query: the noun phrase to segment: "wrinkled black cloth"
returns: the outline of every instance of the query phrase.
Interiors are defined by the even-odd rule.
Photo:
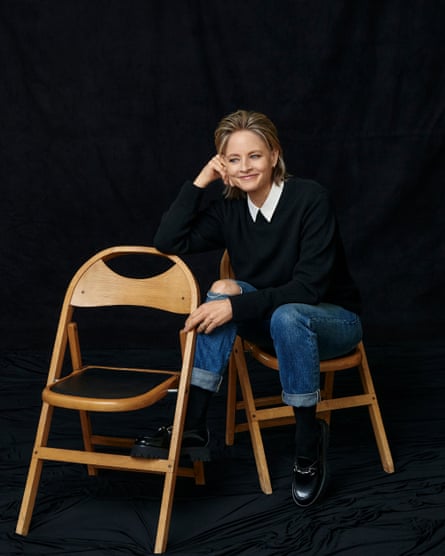
[[[294,442],[294,426],[263,430],[274,492],[268,496],[261,493],[248,433],[238,433],[233,448],[224,445],[225,391],[216,394],[209,411],[212,462],[205,464],[206,486],[195,486],[191,479],[178,477],[167,554],[186,556],[213,555],[218,556],[347,555],[374,556],[379,553],[388,556],[443,556],[445,547],[445,489],[444,485],[445,433],[442,393],[445,387],[445,344],[420,346],[410,345],[368,346],[368,355],[397,472],[389,476],[382,469],[367,410],[363,408],[333,412],[328,457],[331,479],[323,501],[303,511],[292,502],[290,489]],[[1,445],[0,554],[35,556],[144,556],[152,551],[158,516],[162,483],[161,476],[101,471],[97,478],[88,477],[84,466],[54,463],[45,463],[29,536],[23,537],[14,533],[40,408],[40,393],[45,381],[47,358],[40,353],[14,352],[0,357],[2,410],[0,414]],[[124,420],[100,416],[92,422],[102,433],[110,429],[120,435],[146,434],[170,417],[173,409],[172,400],[168,399],[155,412],[126,415]],[[75,447],[81,443],[79,418],[70,412],[56,412],[54,441]],[[253,370],[259,393],[280,389],[277,374],[259,367]],[[135,350],[121,353],[120,359],[138,365],[148,357],[146,353]],[[349,390],[355,381],[341,374],[337,388]],[[158,352],[159,362],[171,362],[173,354]],[[419,375],[429,378],[419,383]]]

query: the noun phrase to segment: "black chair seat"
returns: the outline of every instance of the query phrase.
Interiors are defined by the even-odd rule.
[[[168,375],[162,374],[147,373],[135,371],[107,370],[95,367],[91,367],[81,373],[74,375],[51,386],[51,390],[57,393],[66,395],[93,398],[116,399],[129,398],[143,394],[168,378]]]

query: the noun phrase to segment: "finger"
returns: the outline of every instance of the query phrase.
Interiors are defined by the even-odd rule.
[[[200,323],[197,327],[197,331],[200,333],[210,334],[217,327],[217,323],[210,317],[208,317],[203,320]]]
[[[205,334],[209,334],[211,333],[215,330],[216,326],[216,324],[212,321],[208,321],[210,322],[205,322],[205,327],[204,332]]]
[[[188,317],[185,322],[184,329],[186,332],[195,328],[196,328],[198,332],[203,330],[199,330],[200,328],[203,329],[203,324],[206,318],[206,316],[203,312],[202,306],[200,306],[192,313]]]
[[[224,179],[227,173],[226,171],[226,167],[224,162],[220,155],[215,155],[211,160],[214,170],[218,172],[221,176]]]
[[[210,331],[209,326],[210,328],[210,323],[209,325],[206,321],[202,321],[197,328],[198,333],[204,333],[208,334]]]
[[[194,316],[190,315],[186,320],[184,326],[184,331],[187,332],[191,330],[199,325],[200,320],[196,319]]]

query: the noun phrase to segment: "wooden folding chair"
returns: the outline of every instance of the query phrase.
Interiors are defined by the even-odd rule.
[[[293,408],[283,404],[281,395],[255,397],[249,375],[246,353],[250,354],[254,359],[269,368],[278,371],[278,361],[276,357],[250,341],[237,336],[229,363],[226,426],[226,444],[233,445],[235,433],[249,430],[261,488],[265,494],[272,494],[272,486],[261,432],[261,428],[278,426],[295,422]],[[370,417],[383,468],[388,473],[394,473],[394,465],[375,391],[363,343],[360,341],[353,353],[341,357],[322,361],[319,368],[324,377],[324,384],[321,393],[321,400],[317,406],[317,415],[329,423],[332,410],[343,409],[364,406],[368,407]],[[335,372],[356,368],[361,379],[362,392],[352,395],[334,397],[334,384]],[[235,278],[227,251],[225,251],[220,263],[220,278]],[[248,421],[236,422],[237,410],[244,410]],[[237,389],[238,381],[241,389],[242,399],[237,400]]]
[[[77,271],[67,290],[61,312],[46,385],[42,394],[43,404],[16,531],[20,535],[28,534],[43,464],[47,460],[85,464],[90,475],[96,475],[99,468],[155,473],[165,476],[154,553],[163,553],[166,548],[177,475],[195,478],[196,484],[204,484],[203,462],[194,462],[193,466],[179,465],[181,443],[197,332],[181,333],[182,363],[179,369],[163,370],[83,364],[77,326],[72,317],[90,308],[105,307],[142,307],[152,309],[159,320],[159,311],[186,316],[199,305],[199,288],[190,270],[180,258],[163,254],[151,247],[124,246],[106,249],[92,257]],[[134,438],[118,438],[93,434],[90,412],[125,412],[143,409],[163,399],[171,389],[177,389],[177,395],[171,442],[167,459],[133,458],[129,454]],[[84,449],[69,449],[50,447],[49,442],[51,423],[55,407],[79,411]],[[143,278],[130,277],[111,268],[108,263],[112,259],[129,255],[145,256],[158,269]],[[72,370],[64,371],[64,357],[69,347]],[[98,446],[106,446],[106,450],[99,451]],[[160,271],[159,262],[165,263]]]

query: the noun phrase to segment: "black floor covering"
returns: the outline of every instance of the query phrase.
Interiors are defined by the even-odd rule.
[[[295,507],[290,496],[290,471],[292,463],[292,427],[284,427],[264,432],[274,491],[270,496],[263,495],[259,487],[248,434],[239,434],[234,447],[225,447],[223,438],[224,390],[216,396],[211,408],[212,462],[206,464],[206,486],[197,486],[188,478],[178,478],[167,554],[194,556],[209,554],[216,556],[242,555],[393,556],[443,556],[445,552],[445,428],[443,396],[445,389],[445,345],[436,343],[429,345],[368,345],[368,354],[397,471],[390,476],[382,470],[366,410],[358,409],[336,412],[332,418],[329,458],[331,478],[325,500],[305,511]],[[4,353],[1,359],[1,511],[0,555],[139,556],[152,553],[162,480],[160,476],[104,472],[97,478],[89,478],[83,466],[45,464],[29,536],[21,537],[14,532],[40,407],[39,394],[45,379],[47,356],[39,352],[17,352]],[[146,431],[149,418],[153,425],[170,420],[171,402],[167,400],[160,408],[146,413],[128,415],[118,423],[108,418],[99,424],[133,436]],[[78,422],[69,412],[56,415],[55,441],[77,444]],[[255,383],[266,389],[272,381],[270,371],[255,370]],[[136,364],[149,355],[136,349],[119,355]],[[340,388],[350,388],[353,380],[345,376]],[[172,358],[171,352],[161,351],[154,356]]]

